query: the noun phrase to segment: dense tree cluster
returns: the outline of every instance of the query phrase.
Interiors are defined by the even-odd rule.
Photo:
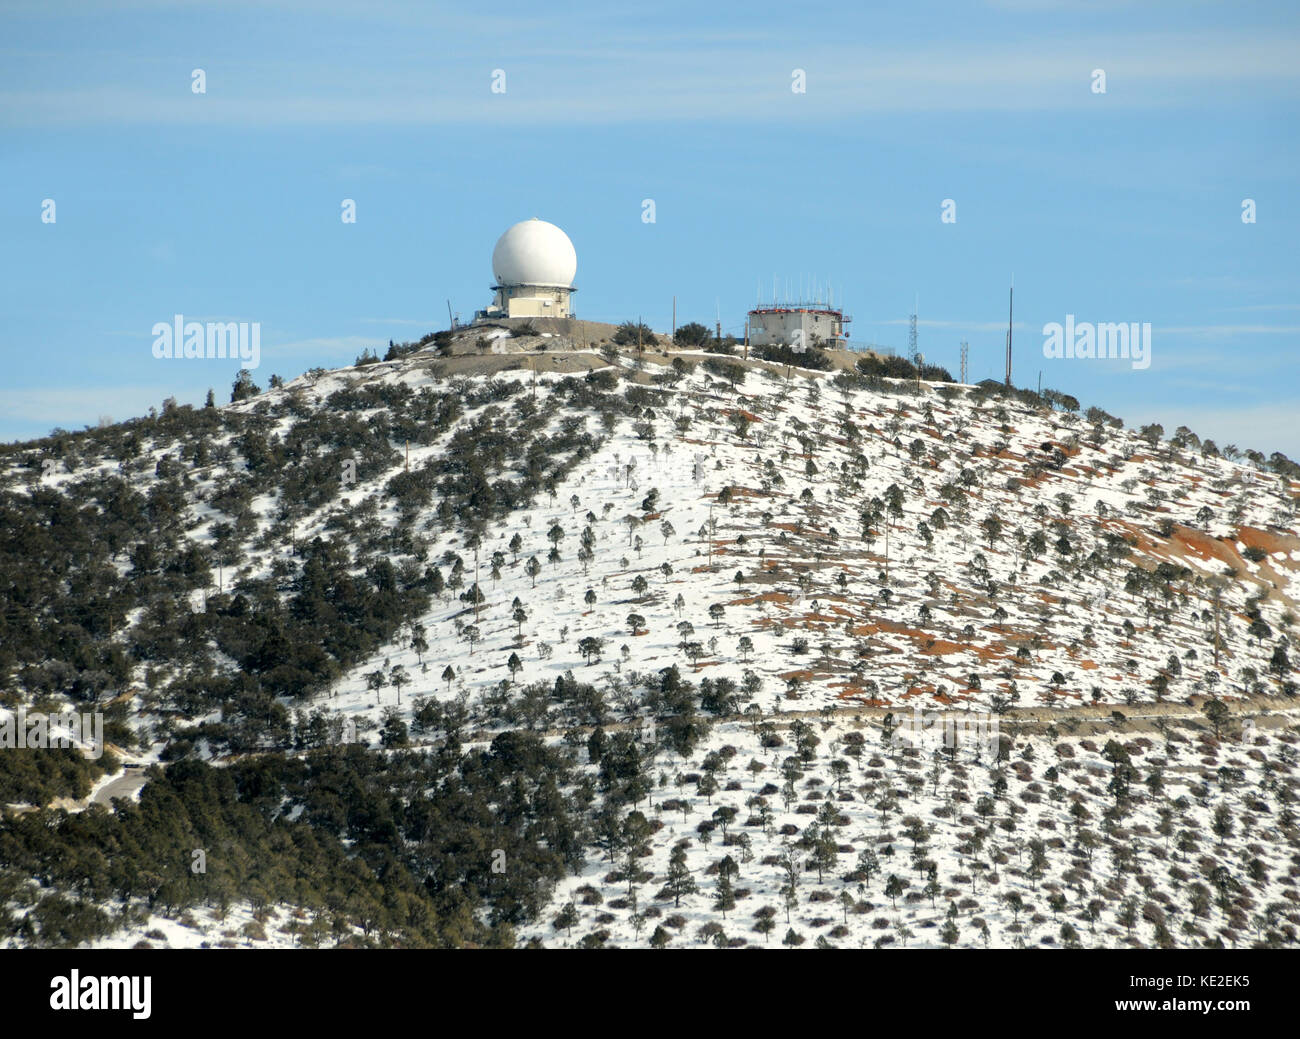
[[[752,347],[751,353],[760,359],[786,365],[821,371],[828,371],[834,366],[828,354],[814,346],[809,346],[802,351],[797,351],[784,344],[770,344]]]
[[[76,815],[49,809],[12,818],[0,830],[0,907],[12,902],[27,912],[0,908],[0,934],[39,945],[71,945],[107,932],[149,911],[176,913],[199,905],[227,909],[237,900],[263,906],[281,901],[313,911],[320,923],[318,939],[336,941],[358,928],[371,943],[446,946],[511,944],[510,926],[533,918],[545,903],[550,885],[582,861],[583,821],[561,789],[572,782],[571,762],[530,733],[505,733],[484,750],[462,751],[453,730],[434,752],[384,754],[352,746],[332,747],[299,759],[265,754],[219,770],[189,759],[152,772],[138,805],[120,802],[114,814],[96,806]],[[194,871],[195,851],[204,851],[202,871]]]
[[[388,641],[446,587],[440,568],[429,565],[420,522],[479,529],[549,491],[600,443],[577,414],[548,429],[555,408],[541,408],[518,380],[458,380],[441,389],[373,379],[338,389],[321,400],[299,385],[270,399],[248,391],[239,410],[180,407],[170,400],[149,417],[0,448],[7,478],[0,493],[0,703],[14,706],[51,696],[105,710],[108,741],[131,746],[122,695],[143,672],[149,704],[168,715],[158,735],[175,738],[171,756],[182,756],[201,738],[217,753],[286,746],[292,735],[287,711],[278,698],[310,696]],[[554,390],[557,400],[613,417],[642,410],[602,384],[566,378]],[[381,496],[347,508],[353,485],[397,469],[403,444],[445,446],[429,461],[386,477]],[[77,787],[51,769],[45,782],[33,771],[12,783],[40,803]],[[373,536],[371,521],[384,498],[397,505],[396,525]],[[272,553],[270,571],[240,572],[252,552]],[[324,531],[300,538],[300,524],[325,510]],[[190,537],[199,503],[210,522],[203,540]],[[221,721],[192,726],[183,719],[221,709]],[[269,525],[257,514],[270,502]]]

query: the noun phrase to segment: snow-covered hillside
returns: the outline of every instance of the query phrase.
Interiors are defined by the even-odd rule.
[[[612,359],[574,350],[511,355],[504,339],[486,356],[449,365],[429,355],[302,377],[227,407],[231,415],[259,416],[258,439],[192,465],[176,526],[217,572],[185,594],[196,618],[213,602],[306,593],[310,557],[380,548],[403,584],[427,590],[427,608],[390,623],[380,645],[279,703],[295,720],[239,753],[303,753],[332,742],[438,749],[450,736],[484,748],[505,731],[527,729],[570,756],[587,783],[563,792],[590,817],[584,864],[554,887],[547,912],[517,928],[518,939],[567,944],[931,945],[1296,943],[1295,713],[1290,644],[1300,563],[1296,481],[1259,457],[1200,443],[1191,430],[1135,432],[1058,394],[1038,401],[983,388],[877,379],[684,352]],[[168,745],[223,763],[229,747],[212,748],[226,709],[185,711],[185,664],[135,663],[130,719],[157,756]],[[237,512],[222,506],[252,452],[295,450],[338,484],[300,505],[267,484]],[[300,449],[313,414],[345,400],[352,429],[386,430],[381,443],[325,454]],[[191,449],[156,436],[140,444],[139,492]],[[111,460],[82,456],[45,476],[56,489],[117,468]],[[916,738],[916,725],[938,719],[982,734],[955,747]],[[448,504],[463,473],[470,495],[473,511]],[[502,509],[525,477],[543,491]],[[502,466],[496,484],[480,474],[479,450]],[[143,604],[127,620],[158,642]],[[679,686],[701,724],[683,727]],[[241,666],[225,642],[217,656],[228,670]],[[413,400],[436,427],[404,417]],[[309,608],[333,608],[333,590]]]
[[[457,675],[449,690],[480,697],[501,682],[552,681],[566,670],[607,681],[616,696],[620,675],[677,665],[701,676],[754,674],[764,682],[756,701],[763,709],[817,709],[840,702],[923,709],[1150,702],[1216,691],[1228,695],[1277,689],[1268,676],[1274,643],[1249,631],[1256,610],[1270,633],[1286,633],[1293,622],[1300,541],[1293,528],[1297,486],[1245,465],[1145,441],[1129,431],[1093,428],[1076,415],[941,397],[932,386],[919,396],[839,391],[826,376],[756,369],[737,390],[701,369],[655,396],[652,419],[621,425],[553,494],[486,531],[476,557],[459,532],[431,531],[430,559],[464,561],[466,586],[477,581],[485,598],[476,611],[450,593],[422,620],[430,650],[419,654],[399,642],[384,657],[419,677],[407,689],[446,696],[446,683],[435,680],[450,663]],[[396,705],[397,691],[368,692],[369,661],[327,694],[331,708],[373,714],[377,704]],[[1219,601],[1219,668],[1214,668],[1214,579],[1236,570]],[[603,640],[599,660],[579,648],[587,637]],[[578,559],[583,532],[592,535],[591,560]],[[1257,562],[1242,555],[1253,546],[1266,552]],[[541,376],[539,394],[559,377]],[[528,616],[516,623],[515,599]]]

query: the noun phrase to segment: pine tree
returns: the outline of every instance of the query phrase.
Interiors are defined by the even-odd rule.
[[[676,845],[671,854],[665,885],[665,889],[674,899],[674,905],[679,907],[681,896],[696,893],[698,888],[687,865],[684,846]]]
[[[713,903],[714,908],[721,912],[724,921],[728,910],[734,909],[736,903],[730,877],[727,872],[720,872],[718,877],[717,890]]]

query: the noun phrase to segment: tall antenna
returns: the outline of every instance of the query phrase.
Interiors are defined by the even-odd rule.
[[[1011,387],[1012,367],[1012,336],[1014,292],[1014,277],[1012,273],[1009,300],[1009,318],[1006,342],[1006,364],[1005,385],[1009,388]]]
[[[959,382],[963,385],[967,385],[968,363],[968,342],[963,340],[960,345],[960,377]]]
[[[919,309],[919,294],[915,302],[913,311],[910,316],[909,329],[909,359],[914,365],[916,362],[918,351],[917,312]]]

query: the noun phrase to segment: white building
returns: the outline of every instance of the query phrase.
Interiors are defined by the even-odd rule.
[[[500,237],[493,251],[492,264],[495,281],[493,303],[476,314],[476,319],[553,317],[567,318],[572,316],[571,296],[576,290],[573,285],[577,265],[576,252],[568,236],[557,225],[534,218],[513,225]]]
[[[749,312],[749,341],[752,346],[778,345],[796,345],[801,339],[805,346],[818,345],[829,348],[841,348],[845,338],[844,325],[850,321],[841,311],[814,304],[775,304],[770,306],[761,306]]]

